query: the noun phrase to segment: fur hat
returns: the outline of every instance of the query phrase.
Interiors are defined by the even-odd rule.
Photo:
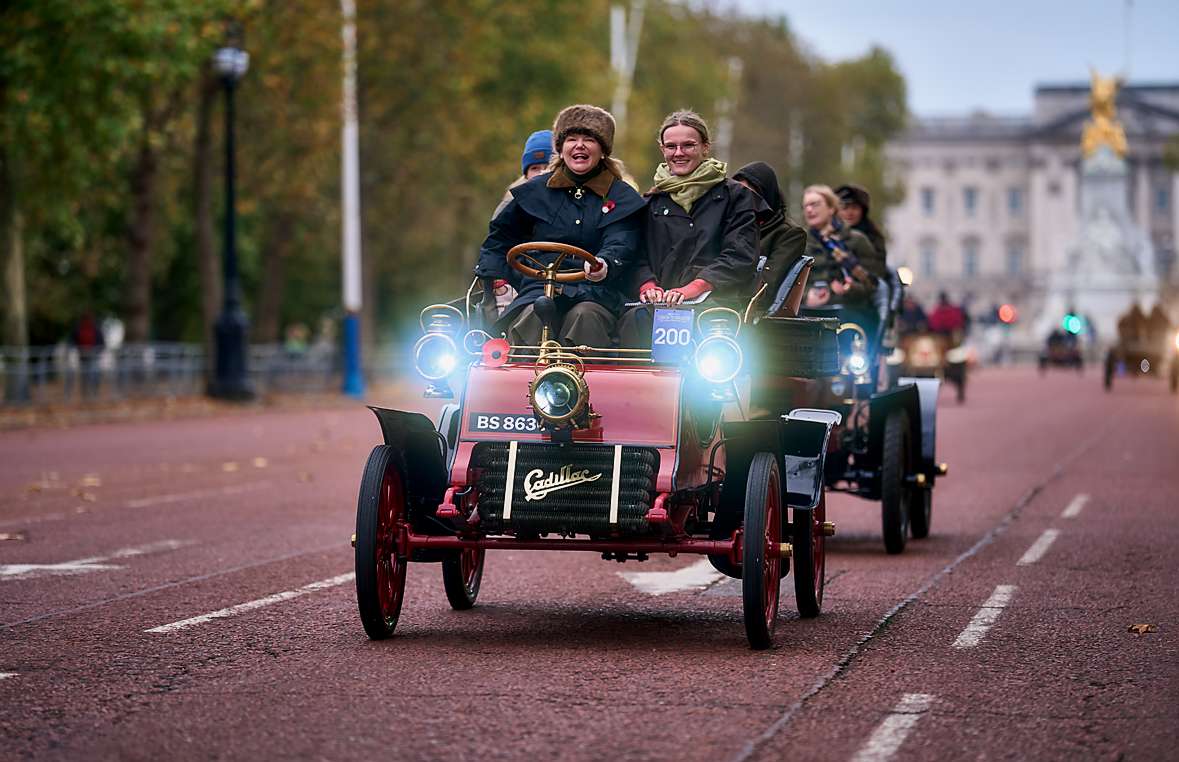
[[[538,164],[547,165],[553,153],[553,133],[549,130],[541,130],[532,133],[527,139],[523,150],[521,162],[521,173],[525,174],[530,166]]]
[[[849,183],[840,186],[834,190],[841,201],[845,203],[852,203],[857,204],[862,207],[864,216],[868,216],[870,205],[870,195],[866,188],[859,185]]]
[[[611,155],[615,131],[615,120],[608,111],[592,105],[575,105],[564,108],[557,116],[553,126],[554,148],[559,154],[561,146],[569,133],[586,133],[595,138],[601,146],[605,156]]]

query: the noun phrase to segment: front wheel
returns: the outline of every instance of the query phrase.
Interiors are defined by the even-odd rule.
[[[890,554],[898,554],[904,550],[908,533],[911,496],[907,480],[910,459],[909,446],[909,425],[907,413],[902,410],[895,410],[886,417],[884,433],[881,475],[882,527],[886,551]]]
[[[1116,364],[1114,354],[1111,352],[1107,354],[1104,367],[1103,386],[1106,391],[1111,390],[1113,377]]]
[[[801,617],[810,618],[818,616],[821,610],[825,580],[825,491],[821,496],[818,505],[811,511],[793,510],[792,536],[793,550],[792,559],[797,606]]]
[[[406,577],[407,559],[398,553],[397,545],[406,520],[405,481],[393,449],[385,445],[378,445],[370,454],[363,473],[358,499],[355,552],[356,589],[359,612],[364,629],[370,639],[379,640],[392,636],[398,620],[403,600]]]
[[[932,507],[932,489],[927,486],[919,490],[914,508],[910,513],[910,526],[911,534],[914,539],[923,539],[928,537],[930,531]]]
[[[445,591],[450,604],[454,610],[467,610],[474,606],[479,593],[484,566],[485,549],[465,549],[456,552],[453,557],[444,559],[442,563],[442,572]]]
[[[1169,389],[1172,394],[1179,392],[1179,358],[1177,358],[1172,361],[1169,383]]]
[[[777,460],[772,453],[761,452],[754,456],[749,469],[745,499],[743,532],[742,567],[743,612],[746,632],[751,647],[756,650],[770,648],[778,611],[780,587],[781,498],[780,479]]]

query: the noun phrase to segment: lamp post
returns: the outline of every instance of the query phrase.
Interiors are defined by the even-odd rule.
[[[223,308],[215,326],[216,360],[215,374],[209,389],[210,396],[233,400],[248,400],[254,398],[254,390],[247,374],[247,341],[249,322],[241,304],[241,291],[238,270],[236,244],[235,195],[234,91],[238,82],[248,70],[249,54],[235,45],[235,34],[231,34],[229,41],[214,54],[213,65],[225,89],[225,194],[224,249],[224,295]]]

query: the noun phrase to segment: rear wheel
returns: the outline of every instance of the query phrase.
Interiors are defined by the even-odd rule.
[[[743,613],[747,637],[752,648],[757,650],[770,648],[779,606],[781,559],[779,549],[781,538],[781,493],[779,472],[775,455],[763,452],[755,454],[750,466],[747,482],[744,516],[742,562]]]
[[[1104,369],[1103,384],[1105,390],[1107,391],[1111,390],[1114,371],[1116,365],[1113,351],[1107,353]]]
[[[1172,359],[1169,383],[1170,392],[1173,393],[1179,392],[1179,358]]]
[[[898,554],[904,550],[909,527],[911,492],[906,480],[909,472],[909,426],[907,414],[902,410],[895,410],[886,417],[884,434],[881,475],[882,527],[886,551],[890,554]]]
[[[444,559],[442,563],[442,570],[445,592],[452,608],[459,610],[465,610],[473,607],[478,596],[484,567],[485,549],[465,549],[459,551],[452,557]]]
[[[825,579],[825,491],[820,497],[819,503],[812,511],[794,510],[792,529],[792,558],[797,606],[801,617],[810,618],[818,616],[821,610]]]
[[[379,444],[370,454],[362,477],[358,500],[355,553],[356,588],[360,618],[368,636],[375,640],[388,638],[393,634],[401,609],[406,578],[407,559],[397,553],[397,543],[406,519],[406,507],[404,479],[391,447]]]
[[[929,536],[931,521],[932,499],[932,488],[926,487],[918,489],[912,501],[912,509],[909,516],[911,535],[914,539],[923,539]]]

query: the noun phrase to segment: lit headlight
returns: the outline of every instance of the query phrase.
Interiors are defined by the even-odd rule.
[[[550,423],[561,424],[576,418],[587,408],[589,395],[588,388],[582,376],[571,366],[552,366],[541,372],[534,379],[529,390],[529,399],[538,416]]]
[[[414,361],[416,369],[425,379],[433,381],[448,377],[458,365],[458,349],[453,339],[446,334],[434,333],[429,333],[419,339],[414,348]]]
[[[701,341],[695,353],[695,362],[697,370],[704,379],[713,384],[724,384],[735,378],[740,371],[743,363],[743,355],[740,347],[734,339],[726,335],[713,335]]]
[[[848,357],[847,365],[848,371],[855,376],[861,376],[867,373],[869,366],[867,355],[861,352],[854,352]]]

